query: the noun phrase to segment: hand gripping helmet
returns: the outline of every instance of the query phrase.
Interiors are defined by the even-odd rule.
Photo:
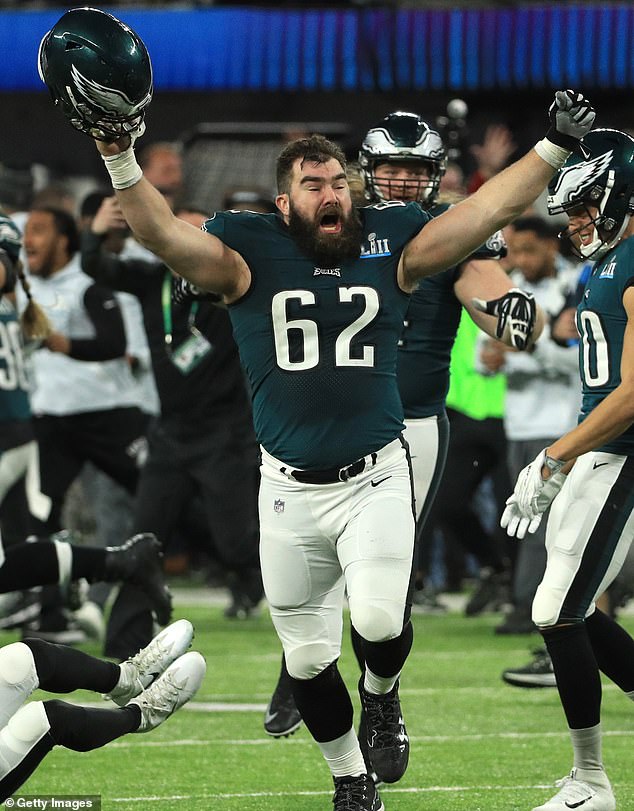
[[[75,128],[99,140],[112,141],[141,127],[145,109],[151,100],[153,88],[151,63],[146,47],[137,34],[112,15],[95,8],[76,8],[67,12],[43,38],[39,48],[38,63],[40,76],[48,87],[55,103]]]
[[[417,201],[427,209],[435,202],[441,179],[446,169],[446,151],[439,134],[430,128],[424,120],[416,114],[401,111],[389,114],[377,125],[369,130],[364,139],[359,154],[359,163],[364,180],[367,196],[373,201],[391,199],[377,183],[375,172],[377,165],[396,161],[423,164],[428,169],[429,179],[419,179],[416,195]]]
[[[588,133],[581,141],[591,152],[592,157],[585,160],[573,153],[550,182],[547,203],[549,213],[554,215],[582,206],[598,210],[591,218],[595,229],[593,241],[587,245],[573,245],[574,252],[583,259],[599,259],[615,246],[624,233],[634,209],[634,138],[620,131],[612,129],[597,129]],[[575,232],[568,228],[559,235],[569,239]]]

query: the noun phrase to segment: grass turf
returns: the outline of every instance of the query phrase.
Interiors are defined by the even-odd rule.
[[[331,808],[331,780],[317,748],[303,727],[289,739],[271,740],[262,728],[263,712],[278,675],[281,653],[267,613],[245,621],[227,621],[219,607],[176,603],[175,617],[191,618],[197,631],[193,646],[207,657],[208,675],[195,701],[149,735],[129,735],[99,750],[81,754],[56,748],[18,793],[22,795],[102,795],[102,809],[122,811],[327,811]],[[380,790],[387,811],[527,811],[554,794],[553,781],[569,771],[572,756],[556,689],[528,690],[506,686],[500,679],[502,669],[528,662],[531,646],[539,644],[539,637],[496,637],[492,631],[500,617],[491,615],[473,618],[452,614],[445,616],[414,615],[415,642],[402,679],[401,698],[411,740],[410,767],[400,783]],[[615,688],[605,681],[603,706],[604,760],[615,789],[619,809],[634,808],[634,780],[630,766],[634,727],[633,705]],[[355,661],[346,635],[340,666],[357,706]],[[99,698],[81,691],[72,700],[92,703]],[[16,633],[0,633],[1,645],[16,639]],[[634,632],[634,620],[625,616],[622,624]],[[98,648],[88,645],[83,649],[98,654]]]

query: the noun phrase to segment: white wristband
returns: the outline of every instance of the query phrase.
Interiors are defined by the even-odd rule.
[[[143,174],[141,169],[136,160],[135,153],[131,144],[126,150],[118,154],[109,156],[102,156],[106,168],[110,176],[113,188],[119,190],[128,188],[136,184],[141,178]]]
[[[569,157],[571,152],[561,147],[554,144],[546,138],[543,139],[535,144],[534,148],[538,155],[555,169],[560,169]]]

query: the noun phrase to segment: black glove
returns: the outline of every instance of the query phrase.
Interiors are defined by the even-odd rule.
[[[176,304],[181,304],[196,301],[204,301],[219,302],[222,298],[216,294],[201,289],[196,286],[187,280],[179,276],[175,276],[172,285],[172,302]]]
[[[502,297],[489,301],[473,298],[472,302],[477,310],[497,317],[496,336],[499,340],[504,340],[507,344],[510,337],[510,344],[516,349],[521,351],[527,349],[536,319],[536,303],[533,295],[518,288],[512,288]]]
[[[581,143],[581,139],[591,130],[596,114],[590,102],[579,92],[569,89],[564,91],[557,91],[554,100],[549,109],[549,117],[552,124],[545,137],[552,143],[578,155],[585,160],[590,157],[590,152],[586,146]]]

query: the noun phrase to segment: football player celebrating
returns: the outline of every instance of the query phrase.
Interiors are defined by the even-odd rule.
[[[130,49],[130,30],[101,11],[70,10],[43,40],[40,52],[40,72],[72,123],[95,137],[126,219],[138,240],[192,284],[220,295],[229,309],[236,340],[251,385],[255,427],[262,450],[260,513],[262,575],[273,621],[282,643],[298,709],[334,776],[334,811],[381,811],[384,807],[366,767],[353,725],[353,703],[337,667],[341,646],[343,597],[347,592],[353,625],[362,638],[366,668],[360,698],[383,699],[382,712],[368,715],[368,735],[391,736],[391,745],[383,750],[385,766],[394,780],[405,770],[410,752],[403,722],[383,728],[382,724],[400,713],[398,679],[412,644],[409,599],[415,528],[409,454],[403,435],[403,414],[396,379],[396,353],[410,294],[420,279],[460,262],[532,202],[593,124],[594,111],[582,95],[573,91],[557,92],[549,133],[526,156],[480,188],[477,193],[434,220],[417,205],[397,202],[359,209],[353,207],[342,150],[320,135],[291,141],[277,160],[278,214],[219,212],[199,230],[175,217],[158,191],[144,178],[135,158],[132,139],[141,122],[145,88],[127,88],[127,79],[142,72],[138,36]],[[121,61],[103,64],[110,47],[121,53]],[[111,44],[125,38],[127,47]]]
[[[549,185],[548,209],[551,214],[567,213],[570,222],[565,234],[579,257],[595,262],[578,307],[576,321],[581,338],[579,358],[583,397],[578,425],[547,448],[521,472],[500,523],[518,538],[535,529],[552,501],[546,532],[547,566],[533,602],[532,618],[542,633],[552,664],[573,747],[573,769],[561,782],[558,794],[532,811],[564,811],[572,807],[592,811],[615,811],[615,798],[602,761],[601,706],[601,671],[634,700],[634,640],[622,627],[595,606],[596,598],[615,580],[634,537],[634,251],[632,214],[634,210],[634,138],[618,130],[596,129],[584,137],[583,144],[593,157],[584,160],[571,156]]]
[[[75,751],[89,751],[102,746],[128,733],[144,733],[156,728],[193,697],[200,686],[206,671],[205,659],[196,651],[187,652],[193,637],[193,626],[186,620],[178,620],[159,633],[149,645],[132,658],[120,664],[105,661],[67,647],[29,638],[0,648],[0,802],[4,803],[30,776],[56,744]],[[86,689],[106,694],[119,707],[110,709],[80,706],[57,700],[25,702],[37,688],[56,693],[67,693],[77,689]]]
[[[504,249],[502,234],[496,234],[465,261],[443,272],[422,279],[411,296],[398,349],[397,379],[405,418],[405,437],[411,452],[418,534],[423,527],[442,477],[447,452],[449,426],[444,404],[448,390],[451,352],[464,306],[476,324],[489,334],[520,350],[530,347],[539,335],[543,325],[543,313],[537,309],[532,295],[512,287],[508,275],[496,260]],[[359,163],[364,183],[361,203],[386,204],[391,201],[415,202],[436,217],[449,208],[449,203],[438,203],[439,187],[447,165],[446,150],[440,137],[420,116],[407,112],[393,112],[367,132],[359,153]],[[294,717],[287,676],[283,670],[265,717],[265,729],[283,717],[289,727]],[[383,739],[366,740],[363,708],[359,740],[368,764],[382,781],[391,775],[382,772],[380,766]],[[363,642],[352,626],[353,647],[359,661],[363,664]],[[370,692],[370,684],[364,683],[365,692]]]

